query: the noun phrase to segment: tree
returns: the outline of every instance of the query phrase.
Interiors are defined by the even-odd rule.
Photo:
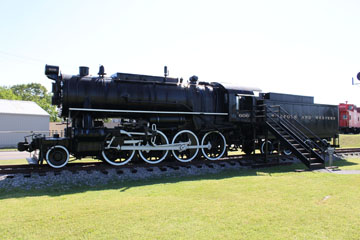
[[[22,84],[11,86],[10,88],[6,87],[0,87],[0,99],[20,100],[36,102],[39,106],[49,113],[50,117],[50,121],[59,121],[58,114],[57,110],[55,106],[51,105],[51,94],[48,93],[45,87],[38,83],[32,83],[28,84]]]
[[[45,99],[46,100],[50,103],[51,96],[47,93],[47,89],[45,87],[38,83],[32,83],[28,84],[23,84],[15,85],[10,88],[16,96],[19,96],[22,100],[29,101],[33,101],[41,99]]]
[[[20,99],[19,97],[14,94],[12,90],[7,87],[1,87],[0,85],[0,99],[18,100]]]

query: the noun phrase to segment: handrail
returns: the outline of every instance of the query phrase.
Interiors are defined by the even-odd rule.
[[[302,132],[295,128],[293,128],[292,133],[297,139],[306,139],[308,137],[302,133]],[[277,122],[276,122],[274,118],[270,118],[277,126],[281,127],[281,125]],[[304,146],[305,144],[303,140],[301,140],[300,144]],[[309,149],[305,149],[310,153],[311,155],[311,151]],[[290,126],[286,126],[289,128],[290,130]],[[285,124],[288,125],[290,124]]]
[[[296,127],[291,125],[291,124],[287,119],[283,119],[284,124],[283,122],[284,126],[285,125],[291,130],[296,133],[298,133],[296,134],[301,136],[297,136],[298,138],[303,139],[307,139],[308,137],[302,132],[297,128]],[[278,117],[280,120],[281,123],[281,117]],[[270,112],[274,113],[273,111]]]
[[[314,148],[318,149],[322,154],[326,148],[325,144],[315,133],[305,126],[280,106],[268,106],[265,104],[260,106],[256,106],[255,110],[261,109],[263,111],[258,116],[263,124],[265,123],[270,129],[269,130],[276,136],[280,137],[281,141],[285,141],[295,151],[294,153],[304,164],[310,168],[318,168],[320,163],[323,167],[325,162],[325,161],[318,152],[314,150]],[[308,144],[305,140],[312,139],[312,144]],[[291,136],[292,137],[288,137],[287,134]],[[317,141],[319,140],[319,146]]]
[[[325,145],[319,137],[312,131],[307,127],[300,122],[296,119],[292,118],[297,123],[304,129],[309,132],[312,136],[324,145]],[[290,114],[280,106],[279,107],[280,109],[287,114]],[[291,123],[289,120],[288,122],[291,124]]]
[[[277,115],[277,117],[280,121],[281,122],[286,123],[283,125],[287,125],[287,127],[296,132],[300,135],[302,135],[302,137],[304,141],[308,139],[309,137],[302,132],[291,122],[287,119],[285,118],[281,118],[281,112],[285,113],[285,114],[289,115],[290,114],[279,105],[274,105],[272,106],[268,106],[267,109],[272,113]],[[292,117],[291,118],[291,119],[305,130],[314,138],[320,142],[323,146],[322,147],[320,146],[315,142],[313,142],[316,148],[317,147],[319,150],[324,151],[325,151],[326,147],[322,140],[312,131],[296,119]],[[278,114],[270,108],[278,108],[279,113]],[[266,114],[267,116],[267,111]]]

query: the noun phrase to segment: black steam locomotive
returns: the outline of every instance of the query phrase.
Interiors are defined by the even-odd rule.
[[[151,164],[155,164],[172,157],[181,162],[188,162],[200,155],[209,160],[218,160],[230,151],[242,150],[249,155],[258,149],[267,154],[273,151],[291,153],[304,158],[304,163],[309,167],[322,167],[323,163],[319,157],[318,151],[324,151],[330,139],[336,139],[338,134],[338,113],[337,106],[314,104],[312,97],[272,93],[260,93],[259,89],[254,89],[243,87],[231,87],[215,82],[200,82],[195,75],[186,82],[181,79],[168,77],[165,68],[165,77],[160,77],[122,73],[116,73],[107,78],[103,66],[100,67],[98,76],[89,76],[89,67],[81,67],[78,75],[59,74],[59,67],[46,65],[45,70],[46,76],[54,81],[52,87],[52,104],[57,105],[60,111],[60,116],[67,120],[68,124],[65,130],[65,137],[56,136],[48,137],[34,134],[31,141],[26,140],[18,144],[18,151],[30,151],[39,150],[38,164],[45,160],[51,167],[60,168],[67,164],[71,155],[78,159],[89,156],[105,161],[116,166],[123,165],[136,158]],[[106,129],[104,122],[109,119],[118,119],[118,126]]]

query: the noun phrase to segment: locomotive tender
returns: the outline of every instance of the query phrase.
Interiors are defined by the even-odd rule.
[[[336,138],[338,134],[338,113],[337,106],[314,104],[312,97],[272,93],[260,93],[259,89],[243,87],[229,87],[216,82],[200,82],[195,75],[186,82],[181,79],[167,77],[166,70],[164,77],[122,73],[116,73],[107,78],[102,65],[97,76],[89,76],[89,67],[80,67],[79,75],[70,75],[60,74],[57,66],[46,65],[45,73],[48,78],[54,81],[52,85],[52,104],[59,108],[61,117],[69,121],[63,137],[56,135],[49,137],[34,134],[30,142],[26,139],[18,144],[18,150],[31,152],[39,149],[38,163],[43,163],[44,158],[51,167],[60,168],[67,164],[71,155],[77,159],[89,156],[99,159],[116,166],[127,164],[132,158],[141,159],[150,164],[155,164],[172,157],[181,162],[188,162],[201,155],[208,160],[217,160],[231,151],[242,149],[248,155],[258,149],[268,153],[274,150],[304,155],[304,147],[312,156],[307,156],[309,168],[312,162],[321,166],[311,149],[328,145],[324,141]],[[104,120],[118,118],[120,124],[113,128],[104,128]]]

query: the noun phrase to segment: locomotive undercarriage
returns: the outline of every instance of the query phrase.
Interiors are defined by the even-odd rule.
[[[176,133],[173,137],[171,143],[165,133],[153,128],[152,133],[136,132],[130,132],[123,130],[120,131],[121,136],[116,136],[110,135],[106,137],[102,154],[103,159],[110,164],[118,166],[126,164],[134,157],[136,152],[143,161],[152,164],[158,163],[166,159],[170,152],[175,159],[181,162],[189,162],[195,158],[201,150],[203,156],[210,160],[217,160],[222,157],[226,150],[226,141],[224,135],[218,131],[211,131],[206,133],[202,138],[201,143],[195,133],[189,130],[182,130]],[[143,138],[147,135],[148,139]]]
[[[141,160],[149,164],[156,164],[166,160],[176,160],[182,162],[189,162],[200,156],[208,160],[217,160],[226,155],[228,151],[237,151],[241,149],[245,154],[253,154],[257,149],[264,154],[271,154],[275,153],[289,155],[293,152],[284,147],[274,136],[266,136],[266,132],[261,128],[261,124],[256,125],[246,124],[218,125],[214,122],[201,120],[207,127],[203,129],[196,128],[189,120],[181,125],[168,120],[174,120],[167,118],[166,122],[156,124],[140,118],[134,119],[121,119],[122,121],[117,127],[111,128],[104,127],[103,120],[84,115],[71,120],[73,126],[66,128],[66,137],[62,138],[57,136],[47,137],[37,135],[33,137],[30,145],[27,141],[19,144],[19,150],[32,152],[34,150],[39,150],[38,158],[32,157],[36,163],[42,164],[44,160],[53,168],[63,168],[70,160],[71,156],[76,159],[90,157],[101,160],[115,166],[121,166],[135,160]]]
[[[171,156],[178,161],[183,162],[188,162],[201,155],[208,160],[218,160],[225,154],[227,145],[225,136],[220,131],[214,130],[203,133],[199,131],[196,135],[192,130],[185,129],[175,132],[165,129],[161,131],[156,128],[156,124],[152,124],[152,128],[145,131],[134,130],[129,128],[118,128],[108,129],[104,128],[84,130],[80,129],[69,131],[72,136],[63,138],[55,137],[34,136],[30,145],[26,141],[18,144],[26,151],[40,150],[38,156],[33,158],[38,164],[42,164],[44,159],[52,168],[59,168],[63,167],[69,162],[71,155],[75,158],[79,159],[90,156],[94,158],[102,160],[112,165],[117,166],[125,165],[134,159],[140,159],[150,164],[156,164],[167,159]],[[98,134],[93,133],[98,131]]]
[[[114,128],[105,128],[101,120],[91,120],[91,127],[84,126],[85,121],[81,121],[77,118],[72,120],[74,127],[68,127],[66,131],[66,137],[63,138],[57,137],[34,136],[30,145],[26,142],[20,143],[22,149],[30,152],[34,150],[39,150],[38,157],[33,159],[37,164],[42,164],[44,160],[53,168],[60,168],[65,166],[69,162],[71,158],[79,159],[89,157],[101,160],[115,166],[121,166],[127,164],[132,161],[140,160],[150,164],[156,164],[166,160],[176,160],[182,162],[189,162],[198,157],[213,161],[217,160],[226,155],[228,151],[236,151],[241,150],[247,154],[255,153],[255,149],[260,149],[261,153],[265,153],[267,148],[268,154],[272,154],[274,151],[278,153],[282,152],[287,155],[292,154],[284,148],[277,142],[272,139],[268,139],[268,147],[264,139],[252,138],[251,135],[259,137],[250,126],[242,128],[237,128],[234,126],[218,125],[206,130],[196,129],[190,124],[184,124],[180,127],[170,123],[156,124],[140,119],[126,119]]]

